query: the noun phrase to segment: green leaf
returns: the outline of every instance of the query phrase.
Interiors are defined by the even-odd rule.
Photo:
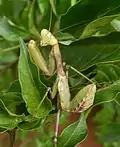
[[[95,121],[101,125],[107,125],[111,122],[113,121],[115,113],[116,113],[115,110],[116,112],[115,107],[113,104],[115,103],[111,102],[108,102],[110,103],[106,103],[102,104],[102,109],[97,113],[96,114],[94,118],[94,122]],[[101,132],[102,134],[103,129]]]
[[[52,109],[51,103],[47,96],[43,96],[41,97],[34,81],[32,75],[29,65],[27,57],[27,46],[26,48],[25,44],[22,39],[20,39],[20,44],[21,46],[20,50],[19,67],[19,80],[21,87],[22,96],[26,104],[28,112],[35,117],[40,118],[46,117]],[[42,95],[45,95],[44,91],[40,91],[41,94],[42,92]],[[45,86],[41,84],[42,88],[43,87]],[[36,71],[37,73],[37,70]],[[39,79],[38,80],[39,82]]]
[[[111,33],[112,32],[116,32],[114,31],[118,32],[116,31],[120,32],[120,29],[118,25],[120,24],[120,16],[119,14],[117,15],[106,16],[95,20],[89,23],[85,28],[82,33],[80,37],[80,39],[84,39],[92,36],[99,37],[107,35]]]
[[[60,120],[59,124],[62,125],[67,124],[69,115],[69,112],[62,112],[61,117],[60,115]]]
[[[60,43],[64,45],[70,45],[71,43],[76,41],[76,38],[73,36],[67,33],[64,33],[60,32],[59,35],[60,36],[56,36],[59,41],[59,43]]]
[[[45,147],[53,147],[53,140],[47,140],[45,143]]]
[[[113,101],[115,99],[116,99],[120,92],[120,80],[115,81],[113,84],[112,84],[104,88],[101,88],[101,89],[97,91],[96,96],[94,101],[94,105],[103,103]]]
[[[11,70],[8,69],[6,72],[2,72],[1,70],[0,77],[0,90],[5,90],[5,92],[7,88],[8,89],[11,82],[13,80],[13,76]]]
[[[40,21],[38,25],[37,24],[38,28],[40,28],[40,30],[45,28],[49,28],[50,20],[51,19],[50,16],[50,11],[51,11],[50,7],[49,0],[37,0],[38,6],[40,12],[39,16],[40,15],[38,19],[40,19]],[[52,21],[53,23],[53,18]]]
[[[111,142],[118,141],[120,138],[120,131],[119,126],[120,128],[120,123],[114,122],[112,124],[112,122],[108,124],[107,124],[105,132],[103,129],[102,132],[103,130],[102,135],[101,137],[100,135],[100,140],[104,141],[105,142]]]
[[[69,9],[71,5],[71,1],[69,0],[57,0],[56,3],[56,10],[59,15],[61,15],[67,12],[68,8]]]
[[[0,56],[2,53],[1,53],[3,50],[7,50],[12,51],[16,49],[18,47],[19,47],[18,43],[14,42],[10,42],[7,40],[6,40],[2,37],[0,37]],[[6,51],[6,52],[7,52],[8,51]]]
[[[17,55],[13,52],[7,52],[7,53],[0,55],[0,61],[1,65],[4,64],[2,65],[6,64],[4,65],[9,65],[15,62],[16,60],[17,62]]]
[[[32,34],[37,37],[39,38],[37,39],[40,39],[40,35],[36,28],[34,20],[35,20],[34,17],[35,4],[35,0],[33,0],[30,6],[30,9],[28,15],[28,26],[29,30],[31,33]]]
[[[4,93],[0,95],[0,107],[4,109],[4,110],[8,112],[9,115],[14,116],[22,116],[22,114],[19,114],[18,110],[17,112],[17,108],[21,103],[25,103],[24,102],[20,94],[21,93],[11,92],[6,92],[8,93]]]
[[[118,129],[120,125],[119,120],[120,112],[119,114],[120,110],[120,106],[116,103],[114,102],[116,101],[112,101],[112,102],[102,104],[102,109],[98,112],[96,114],[94,119],[97,123],[98,124],[96,130],[96,134],[99,140],[103,145],[104,143],[106,147],[113,146],[115,147],[119,146],[119,129]]]
[[[68,147],[72,146],[72,147],[81,142],[86,138],[87,134],[87,130],[86,121],[83,114],[82,113],[78,121],[69,125],[69,126],[65,128],[61,134],[58,139],[58,147]]]
[[[42,123],[42,121],[40,120],[35,120],[37,121],[27,122],[23,122],[17,125],[19,126],[17,126],[20,130],[24,131],[28,131],[37,129],[41,127]]]
[[[112,101],[118,98],[116,97],[119,97],[120,89],[119,87],[120,83],[120,62],[114,62],[116,63],[112,62],[114,63],[104,63],[98,64],[96,69],[94,70],[96,70],[96,74],[91,80],[95,82],[98,86],[99,89],[97,91],[94,103],[95,105],[98,104],[99,104]]]
[[[36,147],[44,147],[44,143],[40,140],[37,138],[35,140]]]
[[[81,1],[77,3],[77,4],[70,8],[68,12],[64,15],[62,16],[60,24],[60,29],[61,29],[65,32],[67,32],[78,38],[87,24],[92,21],[98,18],[100,18],[107,15],[113,15],[120,12],[120,6],[119,8],[120,2],[119,0],[114,1],[112,0],[107,1],[101,0],[102,1],[90,0],[91,1],[85,0],[81,0]]]
[[[12,82],[9,89],[9,92],[14,92],[21,93],[21,89],[20,84],[18,80],[16,80]]]
[[[56,5],[56,0],[49,0],[53,13],[57,16]]]
[[[25,5],[27,1],[25,0],[16,0],[18,1],[14,0],[1,0],[0,7],[0,16],[5,16],[14,21],[15,22],[19,22],[19,17],[21,13],[22,9],[23,11],[24,5]]]
[[[28,0],[25,4],[25,5],[21,13],[20,18],[21,24],[19,25],[23,26],[28,29],[28,15],[30,10],[31,2],[29,1]]]
[[[119,38],[119,35],[111,35],[109,36],[108,36],[100,38],[91,38],[79,41],[73,43],[68,46],[66,46],[60,45],[61,53],[62,51],[63,60],[66,64],[71,65],[77,69],[77,70],[81,70],[81,71],[86,69],[94,65],[97,65],[98,63],[107,62],[107,63],[112,62],[119,61],[120,59],[120,47],[119,45],[120,41],[116,38]]]
[[[45,15],[49,8],[49,0],[37,0],[39,9],[43,16]]]
[[[117,105],[113,102],[109,102],[111,103],[106,103],[102,105],[102,109],[96,114],[94,119],[97,123],[98,124],[99,124],[96,129],[97,134],[98,138],[101,142],[105,142],[114,143],[116,141],[117,143],[119,136],[119,129],[118,129],[120,125],[119,120],[119,116],[118,112],[119,114],[120,107],[118,107],[119,109],[117,109],[116,105],[117,106],[119,105]]]
[[[93,79],[96,83],[97,82],[105,87],[105,85],[108,85],[114,82],[115,81],[119,80],[120,78],[120,62],[115,63],[111,64],[113,63],[109,64],[111,63],[107,64],[103,63],[105,64],[98,64],[97,66],[97,70],[96,68],[97,72],[96,77],[95,75]]]
[[[21,29],[18,27],[12,22],[5,17],[0,17],[0,36],[1,36],[5,39],[11,41],[18,41],[19,39],[19,37],[27,38],[29,35],[30,34],[26,31],[22,29]]]
[[[4,110],[0,109],[0,127],[3,128],[8,129],[6,130],[11,129],[12,129],[16,127],[18,123],[20,123],[22,121],[21,118],[17,117],[11,116],[6,112]]]
[[[53,147],[53,140],[51,139],[52,140],[49,139],[45,140],[41,140],[41,138],[36,138],[35,141],[36,144],[35,147]]]

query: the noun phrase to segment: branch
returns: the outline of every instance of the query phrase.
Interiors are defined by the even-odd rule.
[[[15,140],[16,133],[16,129],[13,129],[8,132],[9,134],[9,147],[13,147]]]
[[[54,147],[57,147],[57,141],[58,135],[59,125],[60,113],[60,109],[58,109],[56,122],[55,134],[54,141]]]

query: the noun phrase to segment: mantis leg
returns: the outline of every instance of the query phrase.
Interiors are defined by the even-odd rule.
[[[53,53],[53,50],[51,50],[49,57],[49,64],[47,67],[47,63],[44,58],[41,52],[40,51],[40,50],[36,44],[34,40],[31,40],[28,45],[28,49],[29,53],[33,60],[35,65],[42,71],[46,74],[44,75],[51,76],[53,74],[55,67],[55,61]]]
[[[73,67],[69,65],[67,65],[67,68],[69,68],[73,70],[73,71],[77,73],[81,76],[83,77],[91,83],[93,83],[93,81],[91,80],[86,76],[79,71]]]
[[[78,92],[72,100],[71,99],[70,106],[70,111],[80,113],[78,112],[82,112],[86,110],[91,106],[93,105],[95,95],[96,91],[96,86],[94,82],[80,72],[73,67],[72,66],[68,66],[68,68],[70,68],[81,76],[88,80],[90,83],[93,83],[86,86],[82,89],[79,91]]]
[[[60,112],[61,114],[60,109],[58,109],[56,121],[55,133],[55,137],[54,140],[55,147],[57,147],[57,140],[58,136],[59,124],[60,114]]]
[[[54,84],[53,85],[51,92],[51,98],[54,99],[58,91],[58,85],[59,79],[58,76]]]
[[[48,66],[49,72],[51,75],[54,73],[55,69],[55,60],[53,48],[52,48],[50,53],[49,56],[49,62]]]

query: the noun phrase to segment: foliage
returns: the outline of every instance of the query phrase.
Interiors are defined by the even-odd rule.
[[[50,30],[54,36],[58,39],[63,60],[66,64],[74,67],[81,73],[97,84],[97,90],[93,106],[101,104],[102,107],[100,112],[96,113],[95,119],[99,125],[97,129],[97,135],[99,139],[104,145],[104,147],[115,147],[120,145],[118,140],[120,132],[119,131],[119,117],[120,101],[119,97],[120,89],[120,13],[120,0],[115,1],[111,0],[102,1],[90,0],[45,0],[1,0],[0,3],[0,91],[0,127],[1,133],[15,129],[27,131],[38,129],[42,135],[41,134],[41,139],[36,138],[36,146],[53,146],[53,141],[54,133],[52,128],[51,130],[48,124],[54,124],[57,110],[57,99],[51,99],[48,89],[54,85],[56,77],[56,74],[49,78],[37,68],[30,58],[27,45],[30,40],[33,39],[39,44],[41,38],[40,31],[45,28]],[[68,125],[58,137],[58,146],[72,147],[81,142],[87,137],[87,130],[86,119],[88,112],[81,113],[79,119],[75,122]],[[83,77],[69,69],[69,83],[71,95],[74,96],[80,89],[89,84],[89,82]],[[41,51],[47,62],[50,51],[50,47],[42,47]],[[67,117],[65,113],[64,118],[66,121]],[[45,127],[49,129],[46,133]]]

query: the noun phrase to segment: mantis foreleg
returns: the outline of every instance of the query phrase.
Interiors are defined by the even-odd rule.
[[[37,43],[33,40],[30,40],[29,44],[28,45],[28,49],[29,53],[32,58],[34,63],[39,69],[45,73],[45,75],[50,76],[53,74],[55,67],[55,61],[53,53],[53,51],[52,49],[49,55],[49,64],[47,67],[47,63],[44,58],[41,52],[40,51],[40,50],[36,44]]]

